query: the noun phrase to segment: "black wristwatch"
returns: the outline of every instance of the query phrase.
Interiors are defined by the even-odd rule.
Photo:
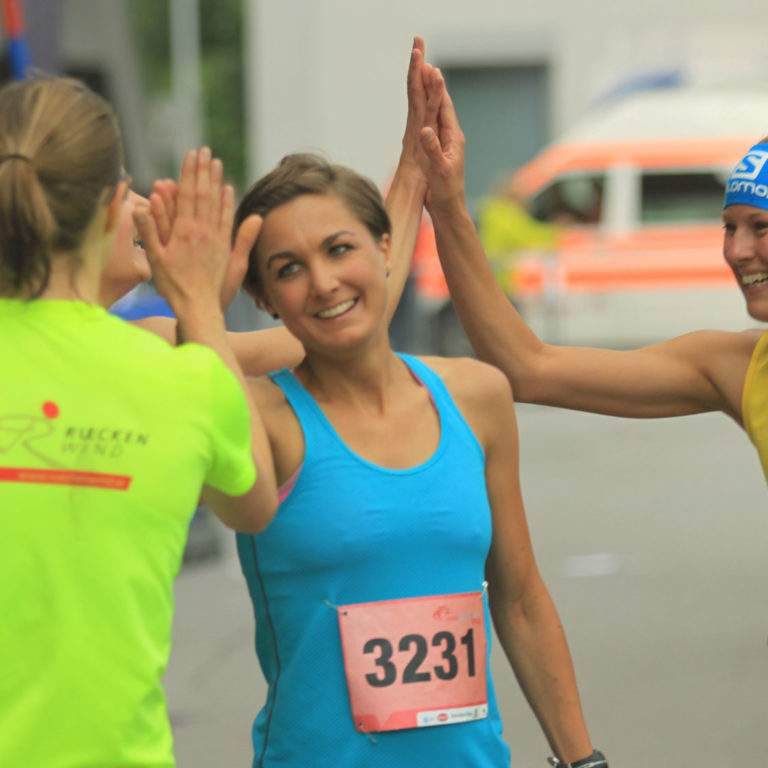
[[[555,768],[608,768],[608,763],[603,753],[596,749],[592,754],[587,757],[571,763],[565,763],[554,757],[548,757],[548,763]]]

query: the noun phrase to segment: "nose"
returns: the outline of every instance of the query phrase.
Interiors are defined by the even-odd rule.
[[[734,262],[742,262],[751,259],[754,255],[754,235],[745,227],[736,227],[731,237],[726,249],[726,254],[729,259]]]
[[[324,297],[333,293],[339,287],[339,281],[331,264],[325,259],[318,259],[310,266],[310,273],[311,289],[313,294],[320,297]]]

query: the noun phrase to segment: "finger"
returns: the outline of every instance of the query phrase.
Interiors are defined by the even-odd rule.
[[[427,94],[424,118],[424,125],[431,127],[437,130],[439,113],[445,90],[445,82],[439,69],[433,67],[427,85]]]
[[[195,197],[195,214],[196,218],[206,221],[211,221],[212,207],[211,164],[211,150],[207,147],[202,147],[198,153],[196,172]]]
[[[451,97],[446,88],[440,106],[438,121],[439,125],[440,141],[445,152],[455,153],[463,150],[464,142],[464,136],[461,130]]]
[[[166,206],[162,196],[158,192],[154,191],[150,194],[149,201],[149,207],[153,218],[154,218],[161,243],[166,244],[170,238],[172,229],[172,221],[168,214]]]
[[[244,257],[235,247],[230,253],[220,295],[221,304],[224,309],[231,303],[240,287],[247,269],[247,253]],[[234,213],[234,188],[230,185],[226,185],[222,192],[221,219],[219,233],[219,238],[228,245],[231,241],[231,231]]]
[[[260,216],[251,215],[240,225],[230,257],[221,293],[221,305],[226,308],[234,298],[242,283],[248,268],[250,254],[259,232],[262,220]]]
[[[435,131],[429,127],[424,127],[420,132],[420,139],[425,153],[433,169],[438,170],[442,168],[445,162],[440,141]]]
[[[183,218],[190,218],[194,216],[195,208],[195,180],[197,160],[197,150],[190,150],[185,155],[183,160],[178,188],[177,205],[177,216]]]
[[[215,158],[211,161],[210,170],[210,191],[211,221],[216,228],[221,227],[221,217],[223,210],[223,205],[224,195],[226,191],[227,185],[222,188],[223,172],[223,163],[219,158]]]
[[[239,260],[245,260],[246,264],[260,231],[263,221],[261,216],[254,214],[247,217],[240,226],[237,232],[232,252],[233,256]]]
[[[219,219],[219,237],[224,239],[225,242],[231,243],[232,239],[232,230],[234,218],[234,188],[227,183],[221,193],[221,213]]]
[[[416,47],[411,50],[411,55],[407,77],[407,87],[408,109],[409,117],[415,117],[420,122],[424,111],[426,99],[424,89],[422,70],[424,64],[423,51]]]
[[[154,182],[153,186],[153,190],[161,196],[166,210],[166,214],[171,222],[175,219],[177,212],[178,184],[173,179],[162,179]]]
[[[133,212],[133,216],[134,224],[144,245],[147,257],[152,267],[157,259],[163,254],[163,245],[160,240],[155,220],[148,206],[142,205],[135,208]]]

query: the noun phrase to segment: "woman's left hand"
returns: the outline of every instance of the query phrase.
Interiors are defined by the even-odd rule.
[[[223,167],[219,159],[212,159],[208,147],[197,151],[191,151],[185,156],[178,185],[170,180],[156,181],[148,209],[139,209],[135,215],[136,225],[144,242],[158,290],[171,304],[188,301],[192,293],[199,300],[213,291],[219,307],[224,308],[229,304],[240,286],[247,267],[249,253],[259,232],[260,217],[250,217],[240,227],[234,246],[230,251],[234,209],[234,189],[229,185],[222,186]]]
[[[424,60],[424,40],[415,36],[407,78],[407,97],[408,109],[398,170],[408,169],[425,177],[428,163],[421,144],[420,133],[423,128],[428,127],[436,131],[438,127],[438,115],[444,91],[444,81],[439,69]]]

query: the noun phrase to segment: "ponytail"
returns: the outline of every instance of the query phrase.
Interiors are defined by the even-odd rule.
[[[51,271],[51,258],[60,253],[75,259],[84,234],[107,190],[113,189],[119,179],[123,160],[119,130],[111,107],[99,96],[77,81],[65,78],[39,78],[9,84],[0,90],[0,295],[36,297],[46,290]]]
[[[20,155],[12,155],[0,159],[0,286],[3,294],[14,296],[28,291],[31,298],[39,295],[47,285],[51,271],[50,248],[56,228],[56,223],[52,214],[44,191],[31,161]]]

